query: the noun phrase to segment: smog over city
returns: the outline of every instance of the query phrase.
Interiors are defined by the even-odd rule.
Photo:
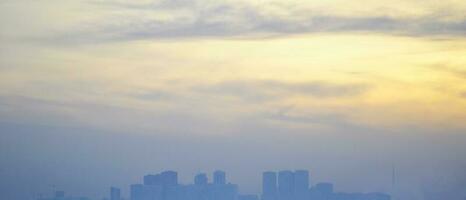
[[[24,0],[0,0],[0,200],[466,200],[466,0],[377,0]]]

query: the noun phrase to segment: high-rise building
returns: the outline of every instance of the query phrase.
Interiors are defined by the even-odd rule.
[[[115,187],[111,187],[110,190],[110,200],[121,200],[121,198],[120,193],[121,195],[120,189]]]
[[[275,199],[277,192],[277,177],[276,172],[275,172],[267,171],[269,172],[264,172],[262,178],[262,200],[275,200]]]
[[[218,170],[214,172],[213,175],[214,179],[213,177],[213,183],[216,184],[226,184],[226,173],[223,171]]]
[[[163,200],[163,186],[161,185],[144,185],[142,189],[142,195],[143,199],[141,200]]]
[[[143,200],[143,189],[144,185],[140,184],[134,184],[130,186],[130,200]]]
[[[153,175],[149,174],[151,175],[147,175],[143,177],[144,186],[145,185],[160,185],[162,182],[162,178],[159,174]]]
[[[293,172],[288,170],[283,170],[285,171],[280,171],[278,175],[278,200],[291,200],[293,199],[294,187],[294,174]]]
[[[177,172],[173,171],[165,171],[160,174],[160,178],[162,183],[162,185],[167,186],[176,186],[178,183],[178,176]]]
[[[208,183],[208,179],[206,174],[204,173],[199,173],[201,174],[197,174],[194,179],[195,186],[196,185],[207,185]]]
[[[302,200],[307,199],[307,195],[309,190],[309,172],[306,170],[296,170],[294,174],[294,196],[296,200]]]

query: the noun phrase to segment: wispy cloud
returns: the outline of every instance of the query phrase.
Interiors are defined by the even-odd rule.
[[[274,120],[284,122],[299,124],[317,125],[322,125],[330,127],[339,128],[344,129],[342,128],[347,128],[351,127],[353,130],[360,127],[354,123],[350,122],[350,116],[346,116],[342,114],[332,113],[322,113],[314,112],[302,113],[298,111],[295,107],[290,106],[273,113],[265,113],[263,117],[266,119]]]
[[[134,94],[131,94],[130,96],[137,99],[151,101],[170,101],[178,98],[180,97],[172,92],[160,90],[151,90],[149,91],[145,91]]]
[[[48,39],[52,42],[73,43],[111,41],[125,41],[151,39],[198,38],[207,37],[221,38],[226,37],[253,37],[280,36],[294,34],[329,32],[373,32],[400,35],[423,36],[452,36],[461,37],[466,36],[466,18],[457,16],[453,19],[443,11],[428,13],[420,16],[404,17],[396,17],[383,14],[351,15],[346,15],[335,13],[324,13],[314,10],[298,9],[291,4],[269,4],[276,12],[265,12],[262,7],[242,2],[234,2],[186,1],[178,0],[176,1],[163,1],[143,3],[137,3],[124,1],[116,2],[101,1],[93,2],[93,5],[102,10],[111,9],[115,12],[130,13],[136,12],[138,14],[121,14],[116,16],[104,17],[100,20],[96,20],[83,24],[78,24],[72,29],[52,36]]]
[[[448,73],[458,77],[466,79],[466,70],[458,69],[460,68],[452,66],[445,64],[438,64],[436,65],[432,65],[428,67],[434,70]]]
[[[460,96],[465,99],[466,99],[466,91],[465,91],[461,93]]]
[[[234,97],[249,101],[266,101],[293,96],[306,96],[318,98],[326,98],[350,96],[359,95],[367,91],[370,87],[364,84],[338,84],[326,82],[320,82],[316,81],[312,82],[301,82],[297,83],[272,80],[229,80],[210,85],[193,86],[193,90],[214,95],[225,95]]]

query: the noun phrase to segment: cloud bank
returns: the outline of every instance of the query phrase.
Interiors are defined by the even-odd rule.
[[[44,32],[39,35],[25,35],[31,39],[59,44],[73,44],[118,41],[157,39],[228,38],[257,38],[280,37],[295,34],[330,33],[354,32],[359,33],[376,33],[394,35],[405,35],[415,37],[431,37],[435,38],[462,37],[466,36],[466,17],[462,11],[466,7],[465,3],[454,1],[446,1],[438,5],[432,1],[423,2],[411,1],[369,3],[362,1],[355,1],[350,4],[336,0],[325,3],[317,1],[311,1],[305,4],[298,1],[267,1],[259,2],[237,1],[215,1],[205,0],[185,1],[181,0],[171,1],[107,1],[103,0],[64,4],[53,1],[42,2],[43,7],[56,6],[64,12],[69,12],[71,17],[62,19],[58,16],[51,15],[44,18],[53,23],[40,22],[40,19],[33,19],[36,15],[45,16],[35,11],[26,14],[25,18],[31,17],[31,24],[35,24],[36,29]],[[4,9],[24,6],[24,2],[18,3],[12,1],[4,3]],[[13,37],[15,32],[5,31],[4,36]],[[15,21],[20,20],[15,16],[10,16],[3,14]],[[77,12],[74,7],[82,7],[83,11]],[[362,4],[366,5],[367,9],[357,8]],[[14,23],[4,23],[13,28]],[[408,5],[413,10],[407,11]],[[26,31],[29,27],[23,27]]]

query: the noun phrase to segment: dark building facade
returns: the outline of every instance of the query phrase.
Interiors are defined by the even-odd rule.
[[[213,183],[219,185],[226,184],[226,173],[223,171],[218,170],[214,172],[213,177],[214,177],[213,179]]]
[[[293,199],[294,195],[293,196],[294,190],[294,174],[293,172],[288,170],[283,170],[285,171],[280,171],[278,174],[278,200],[288,200]]]
[[[115,187],[111,187],[110,190],[110,200],[121,200],[121,191],[120,189]]]
[[[261,199],[264,200],[275,200],[277,193],[277,173],[268,171],[269,172],[264,172],[262,175],[262,194]]]

